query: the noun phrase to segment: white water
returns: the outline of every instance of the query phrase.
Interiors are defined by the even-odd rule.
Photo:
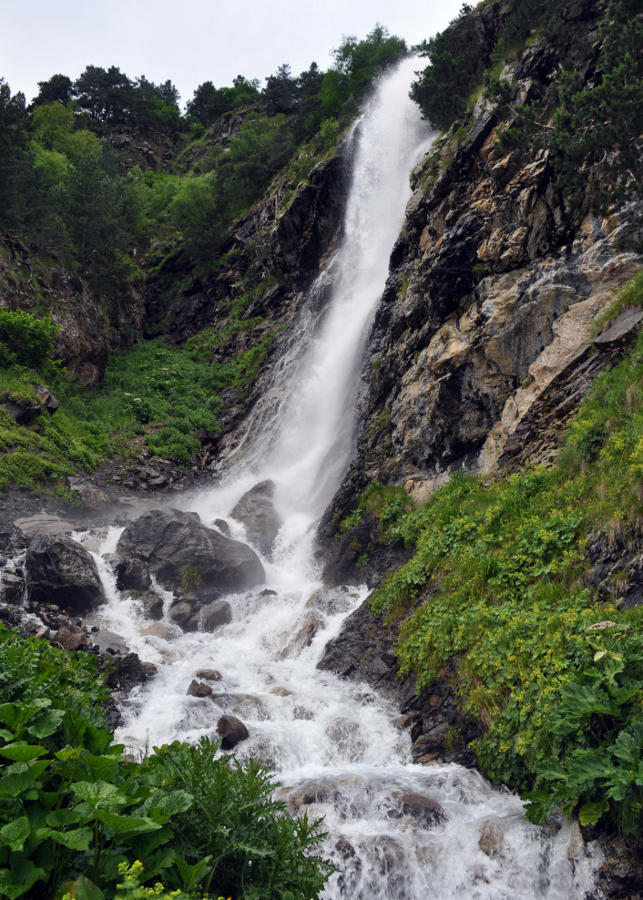
[[[342,680],[315,667],[324,645],[366,595],[366,589],[323,590],[312,555],[314,526],[341,479],[352,453],[353,410],[364,343],[385,281],[390,251],[400,228],[409,191],[407,175],[429,137],[407,95],[415,63],[409,60],[383,81],[359,126],[342,246],[314,289],[291,353],[284,359],[249,434],[258,435],[244,443],[224,485],[184,499],[183,507],[199,512],[205,524],[226,517],[241,495],[259,481],[272,477],[276,485],[276,505],[284,522],[270,560],[264,560],[269,594],[256,590],[227,598],[233,607],[233,622],[211,634],[183,634],[164,622],[164,629],[145,620],[136,601],[119,595],[104,555],[114,551],[120,530],[111,528],[97,557],[109,600],[100,615],[105,626],[124,636],[132,649],[159,667],[158,675],[128,701],[119,739],[139,751],[178,738],[196,741],[202,735],[213,735],[221,713],[237,715],[247,724],[251,737],[236,748],[238,758],[257,756],[275,768],[283,797],[294,810],[307,810],[312,818],[324,815],[329,836],[323,849],[342,870],[330,880],[324,897],[402,900],[463,898],[581,900],[591,883],[598,856],[582,848],[570,863],[576,832],[567,822],[545,833],[525,821],[520,800],[507,792],[492,789],[478,774],[453,765],[426,767],[409,764],[409,736],[394,726],[396,710],[367,687]],[[441,804],[444,820],[427,827],[403,812],[401,796],[416,792]],[[186,691],[197,670],[220,670],[213,700],[188,697]],[[243,526],[229,519],[234,537],[245,538]],[[323,293],[330,297],[321,311],[318,298]]]

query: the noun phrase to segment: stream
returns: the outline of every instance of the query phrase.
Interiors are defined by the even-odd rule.
[[[229,514],[246,491],[269,478],[275,484],[274,505],[282,524],[269,554],[259,552],[266,574],[266,586],[226,597],[233,610],[232,621],[210,633],[184,633],[167,618],[172,595],[157,588],[164,599],[164,618],[158,623],[146,619],[139,601],[118,590],[108,560],[123,529],[110,527],[94,552],[108,601],[97,613],[101,626],[122,635],[131,649],[158,667],[158,675],[127,698],[117,739],[139,754],[175,739],[197,741],[201,735],[216,736],[216,722],[223,713],[238,716],[251,735],[234,749],[239,760],[255,756],[275,769],[279,795],[292,811],[325,818],[326,838],[321,851],[338,866],[322,897],[361,900],[447,900],[451,898],[581,900],[591,888],[601,852],[583,842],[577,826],[563,819],[542,829],[528,823],[519,797],[489,785],[478,772],[453,765],[411,765],[409,735],[395,726],[397,708],[366,686],[343,680],[315,667],[327,641],[338,634],[343,621],[367,596],[367,587],[324,588],[313,555],[316,524],[337,489],[353,455],[354,411],[361,365],[369,330],[386,279],[391,249],[399,233],[410,194],[409,173],[432,139],[407,93],[418,61],[410,58],[382,79],[353,133],[352,174],[341,245],[313,286],[290,351],[278,364],[272,384],[255,411],[253,421],[231,457],[222,483],[181,497],[180,508],[198,513],[206,526],[225,518],[233,538],[247,540],[244,526]],[[192,679],[202,670],[209,670],[214,696],[203,699],[186,694]]]

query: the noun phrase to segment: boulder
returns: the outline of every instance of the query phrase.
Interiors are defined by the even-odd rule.
[[[54,396],[45,385],[35,385],[35,391],[43,407],[52,415],[58,410],[59,404]]]
[[[193,679],[190,684],[187,691],[187,695],[201,698],[211,697],[212,693],[212,688],[208,685],[195,679]]]
[[[66,535],[40,534],[33,539],[27,550],[25,567],[27,588],[29,599],[35,603],[55,603],[70,614],[81,614],[91,611],[106,601],[95,562],[89,553],[78,543]]]
[[[212,669],[201,669],[195,673],[195,678],[204,681],[218,681],[222,680],[222,675],[218,670]]]
[[[117,583],[117,588],[122,591],[132,590],[145,591],[151,586],[151,579],[149,571],[143,562],[135,557],[130,559],[120,560],[115,564],[115,571]]]
[[[231,605],[221,599],[201,607],[195,597],[184,597],[172,606],[169,614],[171,620],[186,632],[193,632],[197,631],[212,632],[219,626],[229,623],[232,619]]]
[[[21,602],[24,592],[25,584],[23,578],[11,572],[2,572],[0,575],[0,602],[15,605]]]
[[[136,599],[141,603],[145,617],[154,620],[160,620],[163,616],[163,599],[160,595],[153,591],[145,591]]]
[[[410,816],[425,825],[430,825],[438,823],[444,819],[445,815],[443,810],[439,803],[425,796],[418,793],[405,793],[400,796],[399,801],[400,801],[402,814]]]
[[[239,719],[234,716],[228,715],[222,715],[217,722],[217,732],[221,737],[221,749],[226,750],[232,749],[239,743],[250,736],[246,727]]]
[[[230,515],[245,526],[248,539],[253,545],[259,548],[264,555],[269,556],[274,540],[281,526],[281,521],[275,510],[273,502],[275,484],[270,479],[257,484],[243,495],[230,513]]]
[[[89,645],[89,640],[84,630],[78,626],[72,625],[68,627],[63,627],[58,630],[54,639],[54,642],[65,650],[76,650],[83,646]]]
[[[218,532],[204,526],[196,515],[173,509],[147,511],[127,526],[119,540],[116,551],[122,561],[117,570],[128,573],[136,570],[136,564],[156,577],[161,586],[177,591],[182,583],[187,568],[199,581],[198,594],[210,601],[213,591],[233,592],[243,590],[264,582],[265,574],[259,558],[253,550],[243,543],[226,538]]]

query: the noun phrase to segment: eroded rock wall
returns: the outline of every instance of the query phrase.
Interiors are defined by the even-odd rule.
[[[412,175],[414,192],[408,205],[404,229],[392,253],[390,274],[369,343],[359,412],[357,464],[349,474],[321,530],[331,534],[332,523],[353,506],[357,494],[368,482],[402,483],[419,502],[457,468],[495,472],[505,447],[521,426],[526,428],[549,385],[563,372],[573,380],[574,364],[585,365],[585,389],[611,359],[592,344],[591,324],[641,264],[635,251],[642,207],[636,202],[614,202],[606,214],[592,214],[589,197],[561,188],[548,150],[522,146],[507,153],[499,147],[499,130],[519,105],[536,98],[546,106],[553,101],[559,71],[567,66],[581,70],[588,85],[594,83],[601,38],[598,25],[604,4],[587,2],[574,4],[574,22],[555,46],[542,37],[535,40],[506,65],[500,77],[512,87],[512,113],[488,100],[482,89],[471,112],[440,137]],[[588,183],[601,177],[600,169],[586,171]],[[585,391],[576,391],[576,404]]]

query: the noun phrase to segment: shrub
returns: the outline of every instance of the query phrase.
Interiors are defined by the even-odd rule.
[[[57,328],[48,317],[38,318],[23,310],[11,311],[0,308],[0,367],[8,367],[15,364],[36,368],[40,368],[50,357]]]

